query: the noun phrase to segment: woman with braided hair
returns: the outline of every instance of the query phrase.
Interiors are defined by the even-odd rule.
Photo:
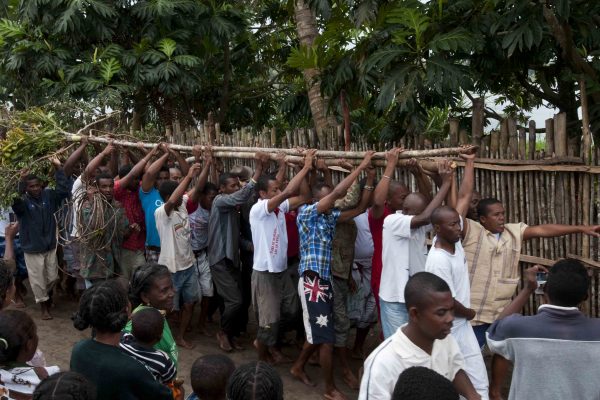
[[[97,400],[96,387],[82,375],[75,372],[69,371],[55,374],[45,379],[38,385],[33,394],[33,400]]]
[[[89,327],[95,328],[95,338],[81,341],[75,345],[72,352],[70,364],[71,370],[80,373],[97,386],[97,400],[136,399],[142,399],[171,400],[172,396],[170,389],[155,380],[151,373],[138,361],[122,352],[119,347],[121,331],[125,326],[129,317],[130,305],[125,291],[119,283],[113,280],[108,280],[97,284],[84,292],[80,300],[79,309],[73,318],[73,325],[79,330],[84,330]]]
[[[130,283],[129,296],[133,310],[132,314],[149,307],[157,309],[164,315],[172,310],[175,292],[170,272],[166,266],[155,263],[147,263],[138,267],[133,271]],[[153,348],[164,351],[177,367],[178,355],[178,351],[177,346],[168,323],[165,318],[161,340]],[[125,327],[123,332],[131,333],[132,329],[132,323],[130,320]]]
[[[283,400],[283,383],[280,376],[272,366],[265,362],[261,361],[257,361],[242,365],[235,370],[229,380],[227,388],[227,400]]]
[[[37,348],[38,342],[37,328],[31,317],[23,311],[15,310],[0,311],[0,382],[10,393],[10,398],[21,399],[31,399],[32,393],[41,380],[59,371],[59,367],[35,367],[28,365],[27,361],[31,360]]]

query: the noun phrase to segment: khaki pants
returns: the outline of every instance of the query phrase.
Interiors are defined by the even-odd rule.
[[[118,273],[124,277],[128,281],[129,281],[133,271],[138,267],[146,263],[145,255],[143,250],[130,250],[121,248],[118,260],[117,260],[119,268]]]
[[[48,294],[56,282],[58,277],[58,266],[57,262],[56,249],[43,253],[24,253],[26,266],[28,272],[29,280],[36,303],[44,302],[50,299],[49,298]]]

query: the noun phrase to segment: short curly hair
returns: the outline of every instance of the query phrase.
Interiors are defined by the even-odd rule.
[[[96,386],[82,375],[71,371],[55,373],[43,380],[36,388],[33,394],[33,400],[45,400],[49,399],[56,400],[96,400],[97,396],[97,391]]]

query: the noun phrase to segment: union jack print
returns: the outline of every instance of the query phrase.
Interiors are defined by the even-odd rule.
[[[329,296],[327,292],[328,286],[320,284],[318,276],[311,279],[310,277],[305,277],[304,284],[304,293],[310,295],[307,301],[314,302],[318,302],[320,301],[327,302]]]

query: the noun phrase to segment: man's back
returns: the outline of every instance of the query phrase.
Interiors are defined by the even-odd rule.
[[[562,307],[545,305],[540,307],[537,315],[533,316],[513,315],[497,321],[491,326],[487,333],[488,344],[491,350],[514,362],[514,368],[509,399],[525,399],[532,398],[557,399],[600,399],[600,386],[597,382],[597,371],[600,367],[600,319],[589,319],[574,307]]]

